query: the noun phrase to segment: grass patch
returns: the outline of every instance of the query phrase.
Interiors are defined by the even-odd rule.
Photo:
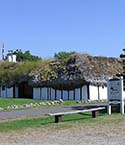
[[[96,119],[95,117],[95,119],[91,117],[91,113],[81,113],[83,114],[79,114],[65,115],[63,116],[62,121],[61,123],[57,124],[54,123],[54,117],[50,117],[34,118],[29,118],[13,120],[10,120],[3,122],[0,123],[0,132],[13,131],[17,131],[26,129],[31,128],[38,128],[55,129],[63,129],[73,127],[75,125],[79,126],[80,125],[88,125],[98,126],[100,124],[106,124],[110,125],[111,124],[115,125],[123,121],[125,122],[125,115],[123,115],[115,113],[111,115],[108,115],[105,113],[100,114]]]
[[[20,98],[22,99],[18,98],[0,98],[0,107],[6,107],[12,105],[17,105],[28,104],[32,103],[45,102],[52,102],[52,100],[38,100],[28,99],[24,99]],[[59,104],[63,106],[63,105],[66,106],[78,105],[83,104],[89,104],[93,103],[97,104],[98,103],[102,103],[100,102],[96,102],[86,103],[82,101],[71,100],[71,102],[69,99],[68,101],[64,101],[64,104]]]
[[[10,120],[3,122],[0,123],[0,132],[5,131],[20,130],[28,128],[41,127],[48,127],[46,128],[51,127],[49,128],[54,127],[55,127],[59,126],[64,128],[68,125],[68,126],[72,126],[72,124],[76,123],[74,122],[79,122],[83,123],[92,122],[90,121],[94,118],[91,118],[91,114],[89,113],[82,113],[84,114],[80,114],[64,115],[62,118],[62,122],[59,124],[55,124],[54,121],[54,117],[45,117],[47,116],[40,118],[26,118],[22,119]]]
[[[12,98],[0,98],[0,107],[6,107],[12,105],[20,105],[33,103],[40,102],[39,100],[27,99],[22,99],[16,98],[18,99]]]
[[[13,98],[0,98],[0,107],[6,107],[12,105],[20,105],[33,103],[46,102],[52,102],[52,99],[51,101],[49,100],[39,100],[27,99]],[[61,105],[63,106],[64,105],[68,106],[75,105],[77,104],[78,106],[78,104],[77,101],[64,101],[64,104]]]
[[[43,103],[49,102],[49,103],[54,101],[50,100],[38,100],[28,99],[12,98],[0,98],[0,107],[5,109],[3,110],[1,109],[0,111],[7,111],[18,110],[30,108],[46,108],[57,107],[61,106],[59,107],[68,106],[72,106],[83,105],[87,105],[91,103],[86,103],[82,101],[78,101],[74,100],[70,101],[71,100],[65,101],[64,102],[64,103],[52,105],[39,105],[33,106],[35,105],[30,105],[32,102],[34,104],[37,103],[45,102]],[[29,105],[28,107],[19,107],[15,108],[11,107],[8,108],[8,106],[17,105],[17,106],[19,105],[23,105],[25,104],[29,104]],[[93,104],[102,103],[100,102],[90,102]]]
[[[7,131],[20,130],[30,128],[38,127],[43,126],[47,126],[45,125],[53,123],[54,119],[50,117],[45,117],[47,118],[30,118],[24,119],[10,120],[3,122],[0,123],[0,132]]]

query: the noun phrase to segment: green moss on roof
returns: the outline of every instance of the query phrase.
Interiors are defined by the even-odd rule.
[[[108,77],[112,77],[116,75],[117,74],[122,72],[122,69],[120,60],[116,58],[100,57],[94,57],[87,54],[74,54],[67,59],[65,60],[52,60],[54,59],[43,60],[35,62],[31,62],[27,61],[28,62],[11,63],[4,61],[6,62],[0,62],[0,82],[9,82],[14,80],[18,83],[20,79],[20,78],[27,77],[27,81],[29,81],[31,85],[37,85],[37,86],[41,85],[48,86],[65,86],[68,84],[75,87],[79,85],[83,85],[83,82],[89,82],[94,83],[105,82]]]

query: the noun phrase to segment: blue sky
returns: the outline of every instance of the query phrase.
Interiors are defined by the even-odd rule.
[[[104,56],[119,57],[122,51],[122,48],[125,48],[125,0],[0,0],[0,46],[4,41],[6,52],[11,49],[15,50],[18,49],[22,49],[22,51],[30,50],[32,54],[40,56],[44,58],[52,57],[56,53],[62,51],[76,51],[82,53],[87,53],[93,55]]]

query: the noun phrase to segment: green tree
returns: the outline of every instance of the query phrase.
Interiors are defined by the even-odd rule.
[[[61,51],[63,52],[55,53],[54,58],[57,59],[66,59],[72,55],[76,53],[77,52],[69,52]]]
[[[30,51],[26,51],[23,53],[21,49],[17,49],[16,51],[12,52],[8,52],[7,57],[6,55],[6,60],[8,55],[14,55],[12,54],[16,55],[17,61],[36,61],[42,59],[39,57],[31,54]]]

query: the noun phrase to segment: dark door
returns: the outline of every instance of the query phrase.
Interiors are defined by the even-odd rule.
[[[24,83],[20,83],[19,86],[19,98],[24,98],[33,99],[33,87],[28,85],[28,83],[26,82],[22,82]]]

